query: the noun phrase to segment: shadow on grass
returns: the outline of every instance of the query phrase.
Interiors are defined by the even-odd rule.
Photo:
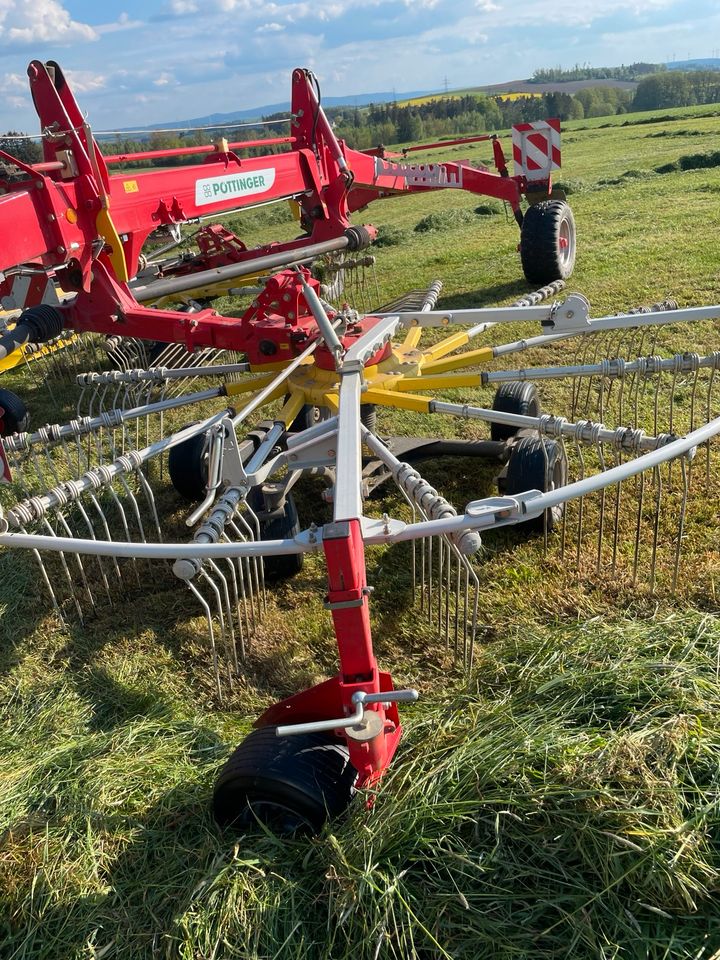
[[[464,293],[440,298],[437,309],[460,309],[476,307],[494,306],[509,299],[516,300],[528,294],[532,290],[525,280],[515,280],[482,287],[482,288]]]

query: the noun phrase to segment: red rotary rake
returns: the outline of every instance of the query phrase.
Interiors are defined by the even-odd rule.
[[[312,827],[343,809],[356,789],[375,785],[393,757],[402,732],[397,704],[417,697],[414,690],[397,690],[373,654],[365,545],[410,542],[421,607],[465,662],[472,662],[477,578],[469,559],[480,547],[479,531],[515,524],[577,541],[578,557],[593,517],[598,527],[598,564],[610,541],[613,569],[649,558],[654,580],[663,496],[679,516],[675,582],[690,494],[687,459],[701,443],[709,445],[720,425],[711,415],[718,354],[626,357],[635,331],[642,338],[657,325],[718,317],[718,307],[679,311],[669,302],[647,311],[594,319],[581,295],[543,305],[559,292],[575,261],[574,223],[568,205],[552,196],[550,172],[559,160],[555,125],[546,124],[514,134],[519,172],[510,177],[498,139],[492,138],[497,174],[462,163],[407,164],[379,150],[357,153],[338,141],[321,108],[311,73],[293,72],[292,136],[274,139],[289,150],[275,156],[240,159],[238,151],[267,141],[193,148],[205,161],[175,170],[109,177],[107,165],[124,158],[103,158],[58,66],[35,61],[28,71],[41,122],[45,160],[31,167],[2,153],[0,224],[4,236],[2,295],[24,309],[0,341],[3,358],[31,348],[50,361],[76,334],[105,333],[119,369],[78,374],[81,391],[76,419],[25,433],[20,400],[3,392],[5,473],[12,482],[0,520],[0,545],[32,550],[59,618],[74,610],[81,619],[115,593],[156,581],[167,560],[205,613],[218,694],[238,670],[264,600],[265,584],[298,572],[305,552],[322,551],[329,583],[325,603],[335,629],[340,665],[337,675],[268,709],[222,771],[215,790],[215,813],[221,822],[249,823],[255,816],[286,832]],[[520,251],[526,276],[547,286],[510,308],[435,311],[440,283],[369,313],[331,306],[307,265],[320,256],[360,252],[375,236],[372,227],[352,226],[348,218],[376,198],[449,187],[507,201],[521,226]],[[204,228],[199,254],[142,270],[141,250],[150,232],[281,198],[298,204],[303,237],[251,250],[221,227]],[[455,454],[491,457],[498,463],[500,495],[472,501],[460,513],[417,471],[417,462]],[[466,442],[379,437],[374,412],[381,406],[490,423],[490,439]],[[249,278],[257,287],[251,306],[237,319],[209,309],[155,309],[144,304]],[[156,499],[165,463],[175,491],[198,504],[189,517],[192,542],[166,542]],[[292,490],[306,475],[323,478],[333,520],[301,528]],[[496,360],[575,339],[581,345],[572,364],[502,371]],[[533,380],[569,380],[571,419],[543,414]],[[406,519],[365,515],[371,494],[392,480],[408,508]],[[457,352],[502,323],[540,322],[540,334]],[[425,392],[485,387],[499,385],[491,408],[427,397]],[[659,432],[665,374],[672,375],[668,433]],[[691,380],[689,412],[673,400],[679,377]],[[637,515],[629,519],[621,491],[635,483]],[[654,422],[647,432],[641,424],[654,381]],[[661,469],[675,459],[681,466],[672,491]],[[624,527],[633,533],[629,555],[617,547]],[[598,334],[617,338],[604,344],[612,359],[599,360]],[[704,425],[698,426],[701,390],[705,388]],[[579,419],[595,405],[601,420]],[[167,427],[176,414],[190,426]]]

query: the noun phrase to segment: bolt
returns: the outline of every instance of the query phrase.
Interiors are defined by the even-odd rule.
[[[48,216],[48,221],[50,222],[54,222],[56,219],[55,215],[51,213]]]
[[[390,532],[390,528],[389,524],[390,518],[388,514],[384,512],[383,517],[384,526],[383,529],[384,534],[388,535]]]
[[[56,248],[59,254],[64,254],[66,253],[66,249],[64,246],[60,245]]]
[[[574,315],[574,311],[572,310],[568,310],[566,314],[566,317],[569,319],[573,317]]]
[[[336,453],[335,449],[331,448],[330,447],[327,451],[328,457],[333,458],[336,454]]]

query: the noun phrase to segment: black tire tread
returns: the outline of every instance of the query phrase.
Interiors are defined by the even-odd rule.
[[[533,436],[526,436],[521,439],[513,449],[508,464],[503,493],[510,496],[535,489],[545,492],[551,489],[550,479],[553,475],[555,466],[562,461],[561,447],[553,440],[546,440]],[[544,531],[546,520],[549,533],[562,516],[563,508],[559,507],[554,510],[547,510],[538,517],[532,518],[517,525],[529,531],[540,532]],[[546,463],[543,444],[547,453],[547,465],[548,471],[546,476]]]
[[[284,513],[280,516],[267,519],[259,518],[261,540],[289,539],[295,537],[300,531],[298,512],[293,496],[290,492],[286,497]],[[262,557],[265,581],[274,582],[289,579],[302,571],[305,556],[302,553]],[[251,509],[257,513],[265,509],[264,498],[260,487],[255,487],[250,491],[248,502]]]
[[[2,426],[1,435],[8,436],[26,430],[29,420],[27,407],[22,398],[12,391],[2,388],[0,392],[0,407],[4,411],[0,416],[0,422]]]
[[[170,449],[168,456],[168,473],[172,484],[176,491],[185,499],[191,502],[201,501],[205,495],[207,480],[207,469],[202,457],[206,439],[206,433],[200,433]]]
[[[574,230],[574,220],[570,206],[563,200],[547,200],[530,206],[524,215],[521,231],[520,252],[524,275],[530,284],[545,285],[559,279],[566,279],[571,275],[574,261],[568,267],[561,262],[558,243],[560,224],[566,217],[570,218]]]
[[[294,806],[318,831],[325,819],[341,814],[352,799],[357,773],[350,765],[347,745],[330,734],[322,733],[304,734],[290,738],[277,738],[275,726],[257,728],[238,746],[219,772],[214,789],[213,807],[216,820],[223,825],[231,824],[244,816],[246,800],[276,798],[279,802]]]
[[[541,409],[537,389],[533,383],[522,381],[512,381],[501,384],[494,397],[492,409],[501,412],[529,416],[539,416]],[[491,423],[490,431],[492,441],[506,441],[517,434],[519,428],[497,423]]]

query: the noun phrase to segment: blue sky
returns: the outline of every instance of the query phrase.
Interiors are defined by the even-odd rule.
[[[423,0],[127,0],[117,4],[86,0],[0,0],[0,131],[12,128],[34,132],[37,126],[24,72],[30,59],[56,59],[70,77],[79,100],[95,129],[112,129],[231,111],[289,99],[291,68],[305,65],[314,70],[328,96],[388,90],[442,89],[446,79],[450,87],[486,84],[527,77],[536,67],[588,63],[599,65],[717,55],[720,47],[720,4],[715,0],[637,0],[633,3],[590,0]]]

